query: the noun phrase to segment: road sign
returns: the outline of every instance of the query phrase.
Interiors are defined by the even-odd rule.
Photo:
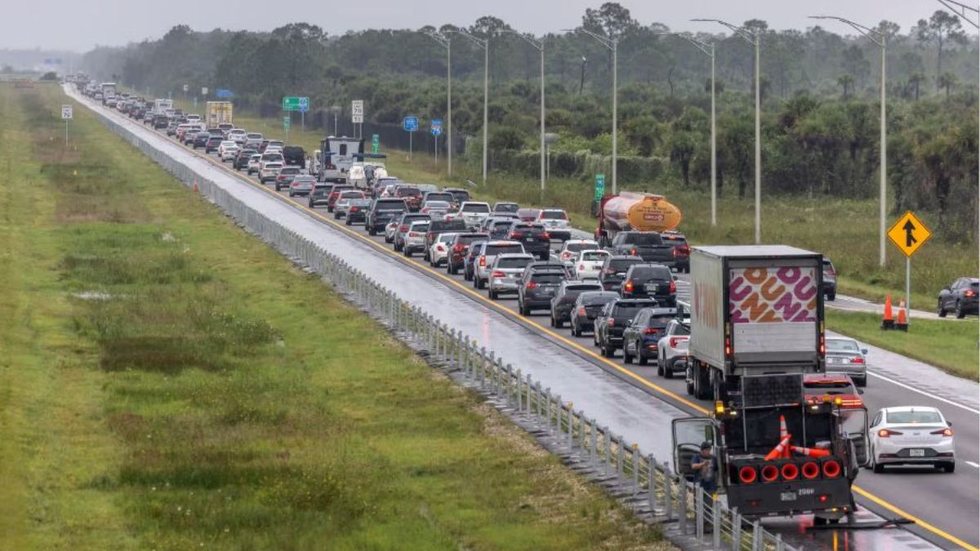
[[[363,115],[352,115],[352,123],[355,124],[363,124],[364,120]]]
[[[309,97],[299,97],[287,96],[282,98],[282,111],[296,111],[306,113],[309,109]]]
[[[932,235],[931,231],[909,210],[891,227],[887,234],[891,240],[907,257],[911,257]]]
[[[289,130],[289,129],[291,125],[291,120],[289,116],[284,116],[282,120],[284,130]]]
[[[61,105],[61,118],[64,120],[73,119],[73,107],[70,105]]]
[[[207,96],[209,91],[208,87],[203,87],[202,86],[201,91],[202,96]]]
[[[377,134],[373,134],[371,143],[372,147],[372,154],[376,154],[380,153],[380,136]]]
[[[352,114],[357,115],[364,116],[364,109],[363,100],[352,100]]]
[[[228,89],[216,89],[216,97],[224,99],[229,99],[234,97],[234,93]]]
[[[406,116],[403,120],[403,129],[408,132],[414,132],[418,131],[419,125],[419,121],[417,116]]]
[[[431,132],[433,136],[437,136],[441,135],[442,131],[442,119],[431,119]]]
[[[189,86],[188,84],[184,84],[182,87],[184,93],[187,93],[189,90]]]
[[[594,200],[596,201],[600,201],[604,195],[605,187],[605,175],[600,173],[595,175]]]

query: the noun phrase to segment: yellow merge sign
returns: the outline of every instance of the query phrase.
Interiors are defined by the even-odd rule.
[[[891,227],[887,234],[891,240],[907,257],[911,257],[932,235],[931,231],[909,210]]]

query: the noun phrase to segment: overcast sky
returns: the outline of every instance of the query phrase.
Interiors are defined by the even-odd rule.
[[[602,0],[495,0],[491,2],[468,0],[347,0],[291,0],[287,2],[271,2],[267,0],[4,0],[0,25],[0,48],[68,49],[83,52],[97,45],[120,45],[149,38],[158,38],[174,25],[187,24],[196,30],[226,29],[269,30],[288,22],[302,21],[319,25],[332,35],[367,28],[417,28],[427,24],[440,25],[445,23],[468,25],[481,15],[495,15],[518,29],[540,34],[578,25],[586,8],[601,6]],[[803,29],[813,24],[807,15],[830,14],[845,17],[870,26],[885,18],[900,24],[905,33],[917,20],[943,8],[937,0],[625,0],[621,2],[641,23],[662,22],[674,30],[720,30],[717,25],[688,22],[693,17],[712,17],[739,23],[752,18],[764,19],[775,29]],[[841,32],[849,30],[840,25],[823,25],[831,30]]]

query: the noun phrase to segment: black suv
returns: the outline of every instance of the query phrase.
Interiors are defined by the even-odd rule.
[[[384,231],[385,227],[393,218],[398,217],[408,209],[403,199],[395,198],[378,198],[372,203],[371,208],[366,221],[367,231],[372,236]]]
[[[210,153],[213,151],[217,151],[222,141],[224,141],[224,137],[220,135],[210,135],[207,139],[205,143],[205,153]]]
[[[247,168],[248,162],[251,156],[257,154],[257,150],[251,149],[242,149],[237,155],[233,162],[233,167],[237,170]]]
[[[472,244],[483,241],[487,241],[491,238],[485,233],[459,233],[449,245],[449,252],[447,260],[447,272],[454,275],[458,273],[460,269],[464,268],[464,265]]]
[[[631,364],[635,358],[638,364],[646,365],[650,359],[657,359],[659,355],[658,345],[660,339],[666,334],[666,329],[672,320],[677,319],[677,310],[673,308],[661,308],[645,308],[639,311],[624,330],[623,337],[623,347],[624,363]]]
[[[601,284],[594,282],[586,282],[575,280],[568,280],[563,283],[552,301],[551,308],[551,326],[560,328],[564,326],[565,322],[570,320],[570,315],[572,312],[578,297],[584,292],[599,291],[603,290]]]
[[[606,290],[619,292],[620,285],[624,279],[629,267],[635,264],[644,264],[643,259],[637,256],[608,256],[604,261],[599,276],[599,281]]]
[[[622,348],[624,329],[640,310],[644,308],[652,308],[657,306],[657,301],[649,299],[620,299],[606,304],[594,323],[594,343],[601,350],[601,354],[606,357],[613,357],[616,350]]]
[[[426,236],[425,250],[423,251],[424,260],[429,261],[429,253],[431,248],[442,233],[459,233],[466,232],[466,223],[462,220],[433,220],[430,224]]]
[[[674,276],[668,267],[657,264],[633,264],[627,271],[625,278],[620,287],[620,294],[625,298],[641,298],[646,297],[655,298],[659,304],[666,306],[674,306],[676,302],[676,285]]]
[[[308,207],[313,208],[317,206],[325,206],[327,202],[327,198],[329,191],[326,186],[319,185],[315,185],[308,197]]]
[[[525,252],[536,256],[542,260],[548,260],[550,257],[550,236],[544,226],[540,224],[531,224],[519,221],[513,221],[507,229],[507,235],[505,239],[520,242],[524,246]]]
[[[588,291],[580,294],[576,299],[570,314],[570,323],[572,336],[579,337],[585,332],[592,332],[594,329],[594,322],[597,315],[600,314],[605,305],[620,298],[617,293],[608,291]]]
[[[543,266],[533,270],[529,266],[525,271],[518,289],[518,302],[519,310],[522,315],[527,316],[535,309],[550,308],[552,300],[565,280],[567,275],[563,267]]]

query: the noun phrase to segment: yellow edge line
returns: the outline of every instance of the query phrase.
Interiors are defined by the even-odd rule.
[[[377,250],[415,269],[427,271],[497,311],[523,324],[528,325],[554,338],[629,377],[646,387],[680,402],[701,413],[709,414],[710,410],[672,391],[659,386],[626,369],[576,342],[570,340],[546,327],[519,315],[436,270],[408,260],[369,238],[333,220],[310,208],[289,200],[266,187],[242,176],[239,171],[235,171],[207,156],[191,150],[193,154],[219,168],[237,179],[265,192],[292,207],[303,211],[345,233],[373,247]],[[861,496],[896,514],[912,520],[919,526],[934,534],[970,551],[980,551],[978,547],[971,545],[933,525],[908,513],[854,484],[851,488]]]
[[[971,545],[964,541],[921,519],[897,507],[856,485],[852,485],[852,489],[861,496],[866,498],[886,509],[894,513],[902,516],[914,521],[916,525],[967,550],[974,551],[978,551],[978,547]]]

